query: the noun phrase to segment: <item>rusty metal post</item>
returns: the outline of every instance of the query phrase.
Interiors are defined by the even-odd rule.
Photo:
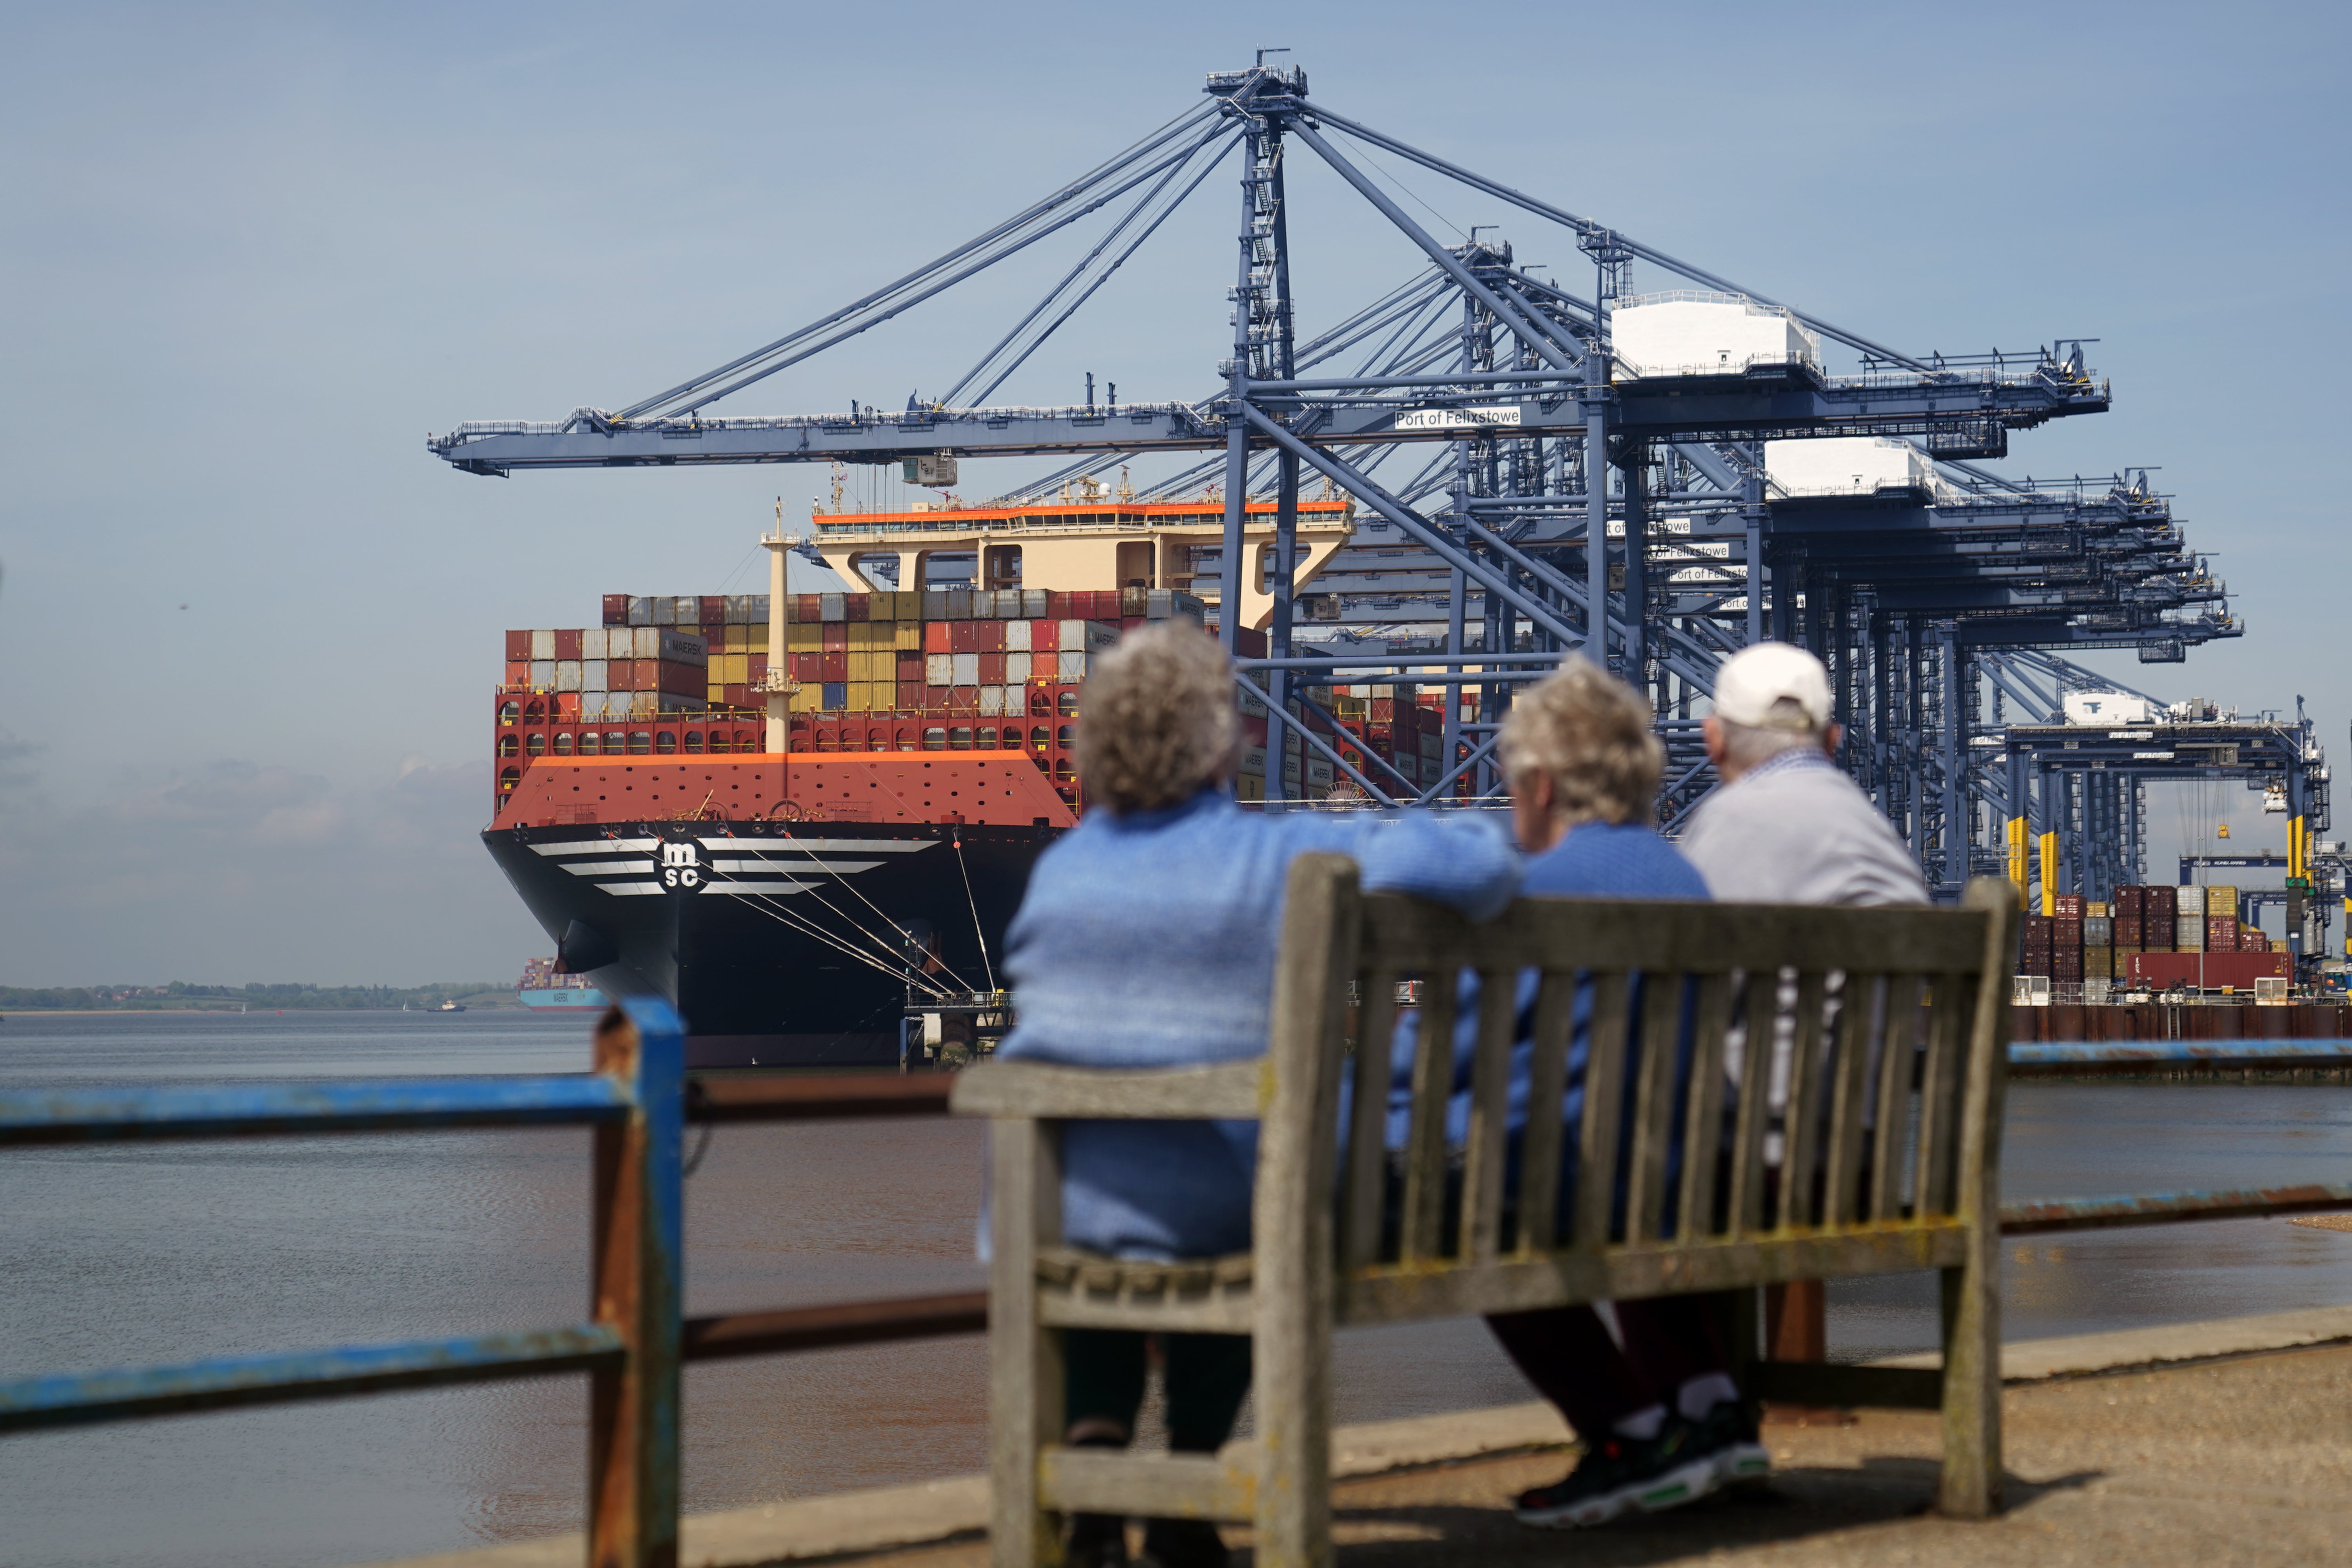
[[[627,1348],[620,1364],[591,1374],[589,1568],[676,1568],[678,1559],[679,1508],[683,1026],[667,1002],[635,998],[605,1013],[594,1037],[594,1069],[626,1089],[633,1105],[625,1121],[600,1125],[595,1131],[593,1319],[618,1332]]]

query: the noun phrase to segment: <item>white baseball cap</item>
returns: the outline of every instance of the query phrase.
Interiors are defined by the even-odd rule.
[[[1815,655],[1787,643],[1767,642],[1748,647],[1724,662],[1717,672],[1714,700],[1714,713],[1727,721],[1752,728],[1804,732],[1821,731],[1833,720],[1833,706],[1826,668]]]

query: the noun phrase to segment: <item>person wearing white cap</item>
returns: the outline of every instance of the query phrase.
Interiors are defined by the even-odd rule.
[[[1702,723],[1707,752],[1723,782],[1698,806],[1676,845],[1699,871],[1719,901],[1852,906],[1927,902],[1928,895],[1916,861],[1889,822],[1833,761],[1840,739],[1826,668],[1813,654],[1784,643],[1762,643],[1744,649],[1722,664],[1717,674],[1713,710]]]

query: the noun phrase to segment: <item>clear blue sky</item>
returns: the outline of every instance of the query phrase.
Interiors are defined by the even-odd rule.
[[[2136,677],[2251,709],[2310,699],[2339,763],[2352,708],[2337,673],[2346,558],[2332,472],[2347,342],[2345,10],[2312,5],[1603,5],[982,6],[851,6],[9,7],[0,31],[0,981],[504,978],[547,946],[478,848],[499,629],[593,620],[599,594],[756,587],[750,542],[779,496],[803,510],[824,478],[798,468],[468,478],[430,458],[422,438],[465,417],[546,417],[641,396],[794,326],[999,217],[1195,100],[1203,74],[1289,45],[1319,100],[1887,342],[1949,353],[2091,336],[2116,411],[2019,437],[2008,472],[2065,473],[2148,464],[2228,579],[2249,637]],[[1222,354],[1232,187],[1219,179],[1004,398],[1063,401],[1093,368],[1130,399],[1199,395]],[[952,381],[1030,282],[1024,277],[873,336],[737,400],[753,413],[895,401]],[[1413,270],[1413,258],[1331,180],[1293,187],[1303,325],[1327,321]],[[1500,222],[1527,256],[1582,276],[1566,239],[1418,174],[1404,183],[1453,226]]]

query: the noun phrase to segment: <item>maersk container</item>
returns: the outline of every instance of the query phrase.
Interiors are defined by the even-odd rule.
[[[696,665],[708,665],[709,643],[700,635],[681,630],[660,632],[655,657],[665,661]]]
[[[1629,297],[1611,315],[1613,356],[1621,374],[1633,377],[1738,374],[1761,365],[1820,364],[1820,340],[1784,308],[1764,304],[1735,293],[1678,290]]]

